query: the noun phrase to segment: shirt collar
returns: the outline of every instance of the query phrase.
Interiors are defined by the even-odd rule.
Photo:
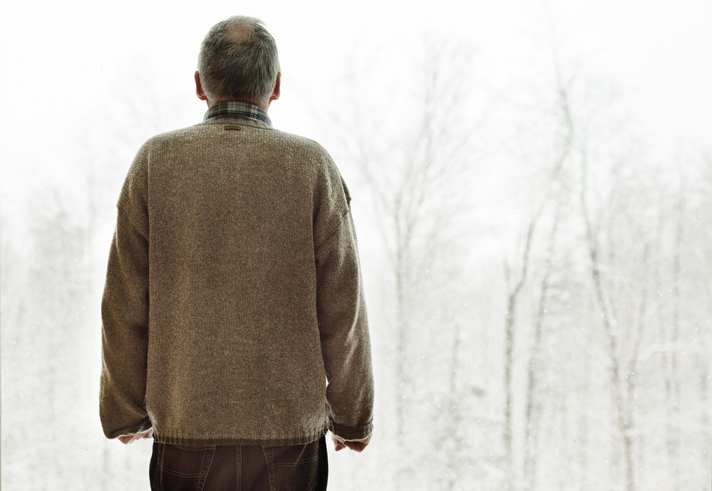
[[[270,118],[265,111],[261,108],[252,104],[236,101],[226,101],[217,103],[210,107],[203,117],[204,121],[219,116],[243,116],[261,121],[265,123],[271,127],[272,125]]]

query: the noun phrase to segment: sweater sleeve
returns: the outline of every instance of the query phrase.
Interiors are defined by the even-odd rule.
[[[144,209],[145,187],[139,172],[136,160],[127,178],[119,201],[117,223],[110,250],[105,287],[102,300],[102,369],[100,383],[100,417],[105,435],[109,438],[133,434],[150,428],[151,424],[145,409],[145,397],[148,339],[149,279],[148,256],[148,228],[147,215]]]
[[[370,435],[372,430],[374,387],[372,371],[370,342],[355,231],[349,207],[347,207],[336,227],[316,249],[317,285],[317,309],[323,358],[327,376],[327,400],[329,415],[329,428],[336,435],[348,440],[362,439]]]

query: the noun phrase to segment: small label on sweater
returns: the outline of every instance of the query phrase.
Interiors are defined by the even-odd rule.
[[[235,130],[239,131],[241,130],[241,126],[233,125],[226,125],[225,128],[225,130]]]

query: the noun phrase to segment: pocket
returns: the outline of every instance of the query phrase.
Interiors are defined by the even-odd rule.
[[[275,447],[271,447],[274,461],[274,467],[293,467],[299,465],[311,463],[317,461],[319,456],[318,447],[318,441],[305,445],[296,445]]]
[[[183,446],[158,443],[154,443],[155,463],[152,458],[151,487],[152,491],[202,491],[215,453],[215,446]]]
[[[279,491],[296,490],[313,490],[319,481],[320,469],[326,462],[320,462],[323,458],[320,451],[320,439],[307,445],[297,445],[270,447],[265,448],[265,455],[268,461],[268,468],[271,474],[270,480]]]

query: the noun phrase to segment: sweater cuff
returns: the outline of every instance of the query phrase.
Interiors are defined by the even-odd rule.
[[[350,427],[341,425],[336,423],[332,420],[329,420],[328,426],[330,431],[335,435],[340,437],[345,440],[349,441],[362,440],[370,436],[373,430],[373,424],[371,421],[365,425],[357,427]]]

